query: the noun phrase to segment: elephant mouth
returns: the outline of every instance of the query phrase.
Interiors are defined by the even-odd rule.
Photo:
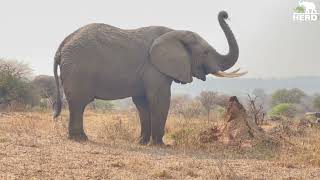
[[[176,79],[173,79],[175,83],[182,84],[188,84],[185,82],[183,82]]]
[[[207,68],[203,65],[201,66],[197,69],[195,69],[195,70],[192,74],[192,76],[197,78],[198,79],[203,80],[201,81],[206,81],[206,75],[210,74],[208,73],[207,72]]]
[[[197,77],[201,80],[204,81],[206,81],[206,76],[205,75],[201,77]]]

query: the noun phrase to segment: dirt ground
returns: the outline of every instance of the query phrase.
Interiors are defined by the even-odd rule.
[[[86,130],[89,137],[90,141],[83,143],[74,142],[67,139],[64,133],[65,127],[60,123],[54,123],[48,113],[8,113],[6,114],[0,114],[0,179],[320,179],[320,168],[315,166],[284,166],[273,160],[260,160],[249,158],[222,158],[213,153],[206,152],[199,150],[191,150],[167,147],[140,146],[133,142],[123,141],[116,141],[113,139],[102,139],[97,131],[98,125],[96,121],[104,121],[103,115],[86,115],[86,118],[91,120],[86,123]]]

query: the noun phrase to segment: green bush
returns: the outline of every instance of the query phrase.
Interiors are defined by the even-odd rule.
[[[271,116],[276,117],[284,116],[285,117],[294,117],[297,111],[296,107],[292,104],[284,103],[280,104],[279,104],[273,107],[270,113]]]
[[[1,74],[0,77],[0,104],[8,104],[13,101],[14,101],[27,105],[27,104],[33,106],[37,104],[39,100],[39,96],[35,93],[34,89],[26,80],[20,79],[16,77],[9,74]]]

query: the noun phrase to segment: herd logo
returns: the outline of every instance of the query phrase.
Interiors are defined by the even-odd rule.
[[[317,11],[316,6],[314,2],[310,2],[301,0],[299,0],[298,4],[300,5],[294,9],[293,17],[293,21],[301,21],[306,22],[315,21],[319,20],[319,14]]]

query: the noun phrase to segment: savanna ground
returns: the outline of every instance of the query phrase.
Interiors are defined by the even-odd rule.
[[[268,132],[276,128],[280,129],[279,144],[267,142],[261,142],[250,148],[243,148],[235,146],[225,146],[219,143],[203,144],[199,142],[199,133],[203,130],[220,122],[216,121],[209,123],[202,119],[196,119],[184,120],[183,118],[170,116],[167,123],[165,142],[172,145],[167,147],[145,146],[138,145],[136,141],[139,134],[139,122],[136,112],[110,112],[106,113],[87,111],[85,115],[85,128],[90,141],[81,143],[67,140],[67,112],[63,112],[62,117],[57,121],[53,121],[49,112],[20,112],[0,113],[0,179],[299,179],[320,179],[320,128],[314,127],[295,128],[278,123],[271,122],[263,128]]]

